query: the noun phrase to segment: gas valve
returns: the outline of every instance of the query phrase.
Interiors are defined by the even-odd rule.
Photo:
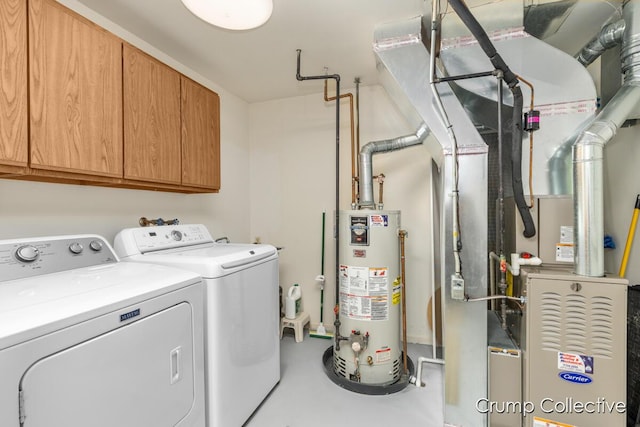
[[[367,349],[369,336],[368,332],[363,336],[359,330],[352,330],[351,334],[349,338],[349,342],[351,345],[352,350],[355,354],[357,356],[363,351]]]

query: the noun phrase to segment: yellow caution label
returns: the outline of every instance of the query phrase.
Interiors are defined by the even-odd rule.
[[[401,277],[397,277],[394,281],[393,283],[392,298],[392,304],[395,305],[399,304],[401,300],[401,294],[402,290]]]

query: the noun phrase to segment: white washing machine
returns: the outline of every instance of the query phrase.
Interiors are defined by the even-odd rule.
[[[94,235],[77,235],[0,241],[0,427],[110,427],[205,426],[204,344],[203,321],[204,312],[202,279],[196,274],[166,267],[119,262],[110,245],[101,237]]]
[[[202,276],[205,284],[205,350],[207,374],[207,421],[209,427],[241,427],[280,380],[278,252],[275,247],[268,245],[216,243],[204,225],[174,225],[154,227],[123,229],[115,238],[114,247],[121,260],[160,264],[186,269]]]

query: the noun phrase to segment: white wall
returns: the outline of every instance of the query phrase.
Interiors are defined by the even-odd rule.
[[[323,320],[324,326],[332,328],[335,293],[335,241],[333,237],[335,198],[335,103],[323,101],[322,83],[309,83],[318,85],[318,94],[253,104],[249,106],[251,158],[250,162],[251,236],[284,248],[281,252],[280,282],[285,293],[292,284],[298,283],[302,286],[304,310],[310,313],[313,327],[319,322],[320,290],[314,279],[321,272],[321,230],[322,212],[326,210],[327,220],[325,239],[325,275],[327,279]],[[408,313],[408,340],[412,342],[431,343],[431,334],[426,321],[426,308],[432,272],[431,257],[431,234],[429,220],[430,157],[423,145],[392,153],[374,155],[373,174],[386,174],[384,209],[402,210],[402,225],[409,233],[406,246]],[[360,145],[375,140],[393,138],[413,132],[381,86],[362,86],[360,90]],[[341,104],[340,165],[340,209],[350,209],[351,197],[349,102],[344,99]],[[341,88],[341,93],[356,92],[351,88]]]
[[[120,229],[127,227],[137,227],[139,217],[172,219],[178,217],[182,223],[203,223],[208,226],[214,237],[227,236],[233,241],[249,241],[249,145],[247,124],[249,111],[247,103],[181,65],[153,47],[93,12],[74,0],[60,0],[67,6],[195,80],[219,93],[221,100],[221,190],[219,194],[189,195],[141,190],[115,189],[87,186],[19,181],[0,179],[0,239],[44,235],[76,233],[96,233],[104,235],[110,242]]]
[[[286,288],[296,282],[303,286],[305,307],[311,314],[314,325],[319,319],[319,289],[313,280],[320,271],[320,236],[322,210],[327,211],[326,252],[325,273],[327,277],[324,318],[325,325],[331,326],[335,284],[333,224],[334,194],[335,104],[323,102],[322,83],[318,83],[318,95],[287,99],[250,105],[167,56],[161,51],[97,14],[76,0],[57,0],[63,4],[198,82],[218,92],[221,98],[221,172],[222,188],[219,194],[189,195],[173,193],[0,179],[0,239],[78,233],[98,233],[111,240],[121,228],[137,226],[139,217],[172,219],[178,217],[182,223],[204,223],[215,237],[227,236],[233,241],[252,241],[256,238],[285,248],[281,253],[281,284]],[[432,271],[429,214],[429,181],[431,161],[424,147],[414,147],[395,153],[374,156],[374,174],[385,173],[385,208],[402,211],[402,225],[409,233],[407,241],[408,335],[411,342],[431,342],[426,319],[426,307]],[[381,87],[361,87],[360,118],[361,143],[413,133]],[[343,100],[341,111],[341,209],[349,208],[351,197],[349,150],[350,141],[348,102]]]

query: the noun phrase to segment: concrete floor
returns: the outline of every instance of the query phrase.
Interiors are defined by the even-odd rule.
[[[410,385],[405,389],[393,394],[379,396],[361,394],[346,390],[336,384],[326,375],[322,363],[323,352],[332,344],[332,340],[309,337],[306,330],[303,342],[296,343],[292,334],[286,334],[287,329],[281,341],[281,381],[247,422],[244,427],[304,427],[349,426],[388,427],[392,426],[413,427],[443,427],[443,365],[424,363],[422,380],[427,386],[420,388]],[[420,356],[431,357],[431,346],[409,344],[407,353],[415,365]]]

